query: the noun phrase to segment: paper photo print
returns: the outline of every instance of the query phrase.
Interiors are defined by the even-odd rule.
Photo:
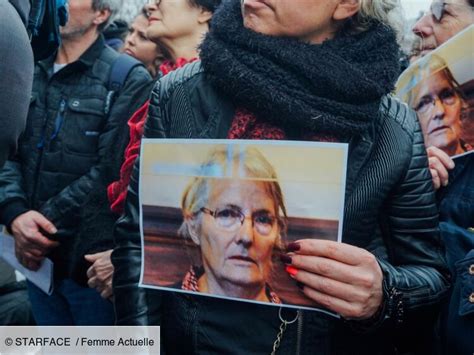
[[[140,185],[141,227],[143,259],[140,286],[271,305],[324,310],[303,294],[289,275],[280,259],[289,243],[297,240],[311,238],[341,241],[347,161],[347,144],[308,142],[242,141],[222,140],[156,140],[144,139],[142,143]]]
[[[474,24],[429,54],[417,60],[402,74],[397,83],[396,90],[398,97],[416,111],[423,131],[426,147],[435,146],[454,158],[473,152],[474,140],[474,52],[472,48],[474,41]]]

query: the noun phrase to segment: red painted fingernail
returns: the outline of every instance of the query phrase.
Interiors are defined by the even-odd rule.
[[[300,244],[296,242],[291,242],[293,243],[288,244],[287,249],[288,252],[294,252],[300,250]]]
[[[286,266],[285,270],[292,276],[296,276],[296,275],[298,272],[299,271],[295,268],[291,266]]]

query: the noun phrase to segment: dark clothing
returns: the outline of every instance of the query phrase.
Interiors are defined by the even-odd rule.
[[[25,26],[27,25],[30,11],[31,7],[30,0],[8,0],[15,8]]]
[[[45,326],[71,326],[75,325],[80,326],[109,326],[114,324],[115,320],[113,305],[111,301],[102,298],[95,288],[82,287],[70,279],[63,279],[55,282],[53,294],[48,295],[33,284],[28,281],[28,293],[30,297],[32,311],[38,324]]]
[[[456,166],[450,174],[450,184],[439,192],[440,204],[440,229],[446,248],[447,261],[453,276],[453,287],[452,292],[442,314],[442,323],[443,353],[450,354],[471,355],[474,350],[474,342],[473,338],[474,330],[474,228],[474,153],[455,159]]]
[[[368,129],[359,134],[354,134],[350,141],[343,237],[343,241],[377,253],[374,249],[382,243],[388,257],[378,259],[384,274],[385,305],[379,317],[369,322],[345,322],[317,312],[303,312],[298,322],[288,326],[279,351],[283,354],[307,354],[317,352],[321,354],[389,354],[394,352],[394,330],[418,310],[438,303],[447,292],[446,270],[438,228],[437,208],[421,132],[415,114],[395,99],[387,97],[381,102],[380,111]],[[174,293],[153,291],[138,288],[141,263],[141,242],[139,228],[139,208],[138,193],[139,159],[137,159],[132,176],[124,215],[117,221],[115,236],[117,247],[111,256],[115,267],[114,283],[117,319],[119,324],[162,324],[163,350],[172,354],[243,353],[270,353],[280,325],[277,308]],[[209,83],[200,63],[193,63],[162,78],[152,92],[149,115],[145,130],[145,138],[226,138],[235,114],[235,107],[223,94]],[[293,320],[295,311],[287,311],[284,318]],[[382,238],[375,238],[378,228],[382,230]],[[367,330],[363,335],[357,332]]]
[[[64,26],[68,19],[66,4],[67,0],[33,0],[27,28],[31,38],[31,44],[34,52],[35,62],[41,60],[45,59],[52,55],[57,49],[61,43],[60,32],[60,26]]]
[[[28,299],[25,282],[17,282],[14,269],[7,264],[0,258],[0,326],[9,325],[34,325],[34,321],[32,316],[30,303]]]
[[[104,30],[103,34],[107,44],[109,46],[117,51],[120,51],[124,44],[124,40],[128,32],[129,28],[128,23],[122,20],[117,20],[113,22]]]
[[[273,124],[289,132],[296,127],[315,133],[338,136],[343,140],[367,129],[378,115],[380,98],[393,90],[395,82],[399,74],[398,48],[393,30],[384,24],[374,22],[366,32],[351,36],[340,35],[319,45],[311,45],[297,39],[263,35],[244,28],[240,1],[226,1],[213,17],[211,29],[201,46],[200,57],[207,76],[212,85],[231,98],[237,107],[243,107],[263,120],[272,120]],[[301,139],[299,132],[294,132],[294,138]]]
[[[9,227],[17,216],[29,210],[38,210],[57,227],[58,233],[54,236],[61,244],[48,256],[54,261],[56,276],[61,278],[73,274],[84,254],[102,251],[112,247],[112,227],[115,219],[107,209],[106,186],[117,177],[123,157],[123,151],[128,141],[126,120],[148,97],[147,84],[152,80],[145,68],[140,66],[133,69],[122,88],[113,101],[107,85],[111,66],[118,55],[115,51],[105,46],[102,36],[75,62],[53,74],[54,56],[36,64],[33,90],[26,130],[20,140],[18,154],[6,163],[0,174],[0,222]],[[105,114],[107,104],[112,104],[109,116]],[[80,233],[87,226],[89,233]],[[87,265],[80,269],[83,274]],[[100,222],[100,228],[93,228]]]
[[[12,5],[6,0],[0,0],[0,109],[0,167],[2,167],[7,158],[17,150],[17,141],[25,126],[32,85],[34,64],[32,51],[23,21],[26,20],[26,14],[28,1],[12,1]]]
[[[14,325],[19,326],[36,325],[31,311],[31,307],[26,288],[26,284],[24,281],[20,282],[15,282],[0,286],[0,326]]]

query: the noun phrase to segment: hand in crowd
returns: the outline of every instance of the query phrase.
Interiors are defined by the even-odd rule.
[[[305,295],[325,307],[339,314],[346,319],[367,319],[373,316],[379,309],[383,300],[383,293],[382,289],[383,273],[374,255],[366,250],[347,244],[332,241],[307,239],[292,243],[288,247],[289,254],[282,255],[282,261],[289,265],[287,270],[292,278],[298,281]]]
[[[432,177],[433,184],[435,189],[438,190],[442,186],[447,186],[449,182],[449,174],[448,170],[453,169],[455,165],[453,160],[443,151],[436,147],[432,146],[427,149],[427,153],[429,161],[429,166]]]
[[[44,232],[51,234],[55,234],[57,230],[53,223],[40,213],[36,211],[28,211],[15,218],[11,225],[12,232],[15,238],[15,250],[16,256],[19,262],[28,269],[35,271],[39,268],[43,259],[48,252],[60,244],[56,241],[52,241],[44,235]]]
[[[113,265],[111,261],[111,254],[113,250],[112,249],[94,254],[84,255],[85,259],[92,264],[87,271],[88,282],[88,286],[97,290],[105,300],[111,297],[113,293],[112,288],[112,280],[114,269]]]

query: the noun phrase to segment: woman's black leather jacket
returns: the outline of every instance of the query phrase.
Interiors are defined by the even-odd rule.
[[[379,316],[369,321],[359,322],[337,319],[318,312],[302,312],[299,320],[286,329],[278,354],[376,354],[396,353],[396,337],[408,329],[422,326],[423,316],[432,312],[448,289],[447,272],[438,230],[437,208],[421,132],[414,112],[394,98],[387,97],[382,100],[379,117],[368,131],[352,137],[350,144],[344,217],[343,242],[367,249],[376,255],[384,274],[384,307]],[[122,325],[161,325],[162,351],[172,354],[196,354],[219,353],[251,354],[270,353],[280,326],[278,308],[139,288],[138,284],[141,264],[138,187],[139,165],[137,161],[133,172],[124,216],[118,221],[115,231],[116,248],[112,257],[115,268],[114,281],[115,300],[118,323]],[[152,93],[150,111],[145,131],[146,138],[226,138],[235,110],[232,104],[208,83],[198,61],[170,74],[158,82]],[[295,316],[295,311],[284,311],[284,317],[290,319]]]

